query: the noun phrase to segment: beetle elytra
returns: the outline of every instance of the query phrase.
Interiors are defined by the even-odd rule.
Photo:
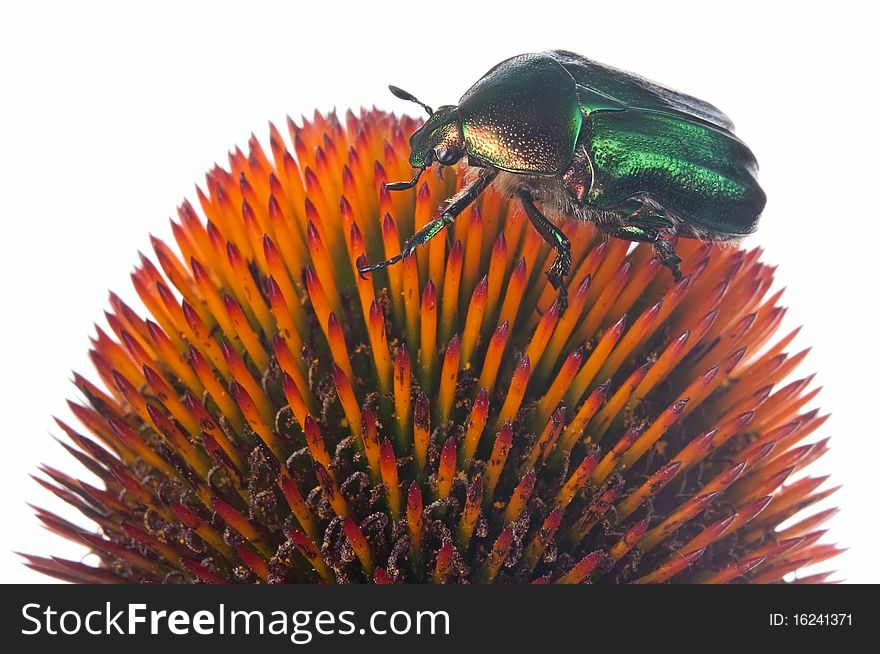
[[[557,253],[547,274],[563,310],[567,301],[564,280],[571,266],[570,242],[554,223],[564,216],[589,221],[611,237],[652,243],[658,258],[679,279],[678,257],[669,238],[676,235],[707,240],[732,240],[755,231],[766,198],[757,181],[757,164],[751,150],[734,134],[731,120],[711,104],[564,50],[519,55],[496,65],[464,94],[457,105],[443,105],[435,111],[405,90],[389,87],[397,97],[420,104],[430,116],[410,137],[410,164],[417,172],[410,181],[387,184],[389,191],[413,188],[430,165],[451,166],[463,160],[478,172],[443,208],[438,216],[406,241],[399,256],[359,269],[361,273],[392,265],[441,232],[490,185],[510,197],[519,199],[532,225]]]

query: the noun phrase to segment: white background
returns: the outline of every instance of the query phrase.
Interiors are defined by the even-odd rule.
[[[799,373],[818,372],[820,406],[834,414],[818,436],[832,435],[831,452],[811,470],[833,473],[832,483],[845,485],[833,499],[844,510],[830,522],[832,540],[851,549],[832,563],[840,580],[880,582],[877,548],[878,454],[877,254],[878,186],[877,18],[866,2],[654,2],[514,0],[495,3],[430,0],[399,2],[153,2],[144,3],[4,2],[0,15],[0,479],[0,582],[42,580],[22,566],[12,550],[80,557],[83,552],[40,529],[25,501],[55,507],[51,497],[27,477],[43,461],[70,470],[80,469],[49,436],[59,433],[50,416],[68,416],[64,398],[76,396],[69,380],[73,368],[94,378],[86,354],[93,321],[101,322],[109,288],[135,299],[128,277],[139,249],[149,250],[148,233],[170,237],[167,219],[214,161],[225,162],[227,148],[245,143],[252,130],[265,138],[268,118],[281,125],[284,115],[372,104],[397,111],[414,111],[387,93],[387,83],[399,84],[433,105],[452,102],[495,62],[521,52],[563,47],[673,86],[717,104],[736,121],[738,133],[755,151],[769,200],[760,230],[746,244],[765,247],[765,261],[779,264],[778,283],[786,287],[787,328],[805,325],[796,345],[814,347]]]

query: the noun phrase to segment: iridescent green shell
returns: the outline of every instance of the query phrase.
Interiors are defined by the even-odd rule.
[[[568,72],[579,86],[617,102],[621,108],[649,110],[701,119],[714,124],[721,128],[732,131],[734,126],[730,118],[713,105],[697,98],[663,86],[637,75],[596,62],[572,52],[558,50],[547,53]],[[584,98],[584,109],[589,111],[596,108],[589,98]]]
[[[570,52],[554,51],[553,55],[577,83],[582,95],[581,107],[586,116],[580,139],[588,154],[592,183],[587,197],[590,206],[612,211],[634,196],[647,195],[683,222],[676,230],[683,234],[711,231],[719,234],[742,235],[755,231],[766,198],[757,181],[757,163],[750,149],[733,134],[733,122],[713,105],[693,97],[664,87],[638,76],[597,63]],[[607,98],[619,102],[624,111],[608,111]]]
[[[500,63],[480,79],[460,100],[458,109],[468,156],[507,171],[523,174],[560,175],[576,161],[581,161],[591,181],[586,200],[590,206],[613,211],[625,206],[631,198],[648,197],[678,220],[679,233],[699,235],[707,231],[734,236],[754,232],[766,199],[756,180],[757,164],[751,151],[733,133],[733,122],[712,104],[563,50],[520,55]]]
[[[562,173],[571,161],[584,117],[579,106],[576,85],[571,75],[547,52],[516,56],[495,66],[463,95],[458,105],[468,155],[487,161],[496,167],[511,172],[549,175]]]
[[[685,224],[678,224],[679,233],[697,235],[706,230],[722,234],[742,235],[754,232],[766,199],[756,180],[757,166],[750,150],[734,136],[710,124],[654,112],[629,110],[621,112],[596,112],[585,122],[582,140],[590,154],[592,182],[587,198],[590,205],[612,211],[634,196],[648,195]]]

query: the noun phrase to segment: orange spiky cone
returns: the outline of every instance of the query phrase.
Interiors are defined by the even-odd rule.
[[[690,241],[677,243],[684,277],[676,283],[647,246],[602,239],[587,222],[562,225],[573,245],[569,308],[562,313],[543,273],[554,256],[517,206],[490,191],[448,231],[402,263],[361,278],[357,267],[392,256],[463,182],[459,171],[428,177],[412,192],[389,194],[383,183],[408,177],[406,137],[419,123],[373,110],[288,123],[289,141],[271,125],[268,151],[254,137],[196,191],[202,215],[186,201],[171,226],[178,249],[153,238],[157,265],[143,256],[131,280],[149,315],[144,317],[111,294],[107,333],[99,327],[91,355],[104,389],[76,374],[75,383],[89,402],[71,406],[84,431],[61,422],[71,454],[104,482],[101,489],[47,466],[38,480],[97,526],[81,527],[39,508],[36,515],[48,528],[95,551],[100,565],[28,555],[27,566],[75,582],[533,582],[537,583],[770,582],[838,552],[833,545],[817,544],[830,510],[778,527],[835,490],[800,472],[827,449],[827,440],[808,441],[826,418],[808,408],[811,378],[786,382],[804,355],[787,353],[793,335],[773,339],[784,313],[771,291],[774,270],[760,261],[760,253]]]

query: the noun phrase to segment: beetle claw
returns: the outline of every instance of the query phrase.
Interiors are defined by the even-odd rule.
[[[677,254],[671,242],[660,236],[653,244],[657,257],[661,264],[668,268],[676,281],[682,280],[682,275],[679,264],[682,260]]]
[[[387,267],[401,260],[402,255],[397,255],[389,259],[370,265],[363,267],[359,267],[357,268],[359,276],[363,279],[367,279],[362,274]]]
[[[560,315],[564,312],[567,307],[567,289],[564,283],[564,278],[570,265],[570,258],[561,255],[557,255],[556,259],[547,273],[548,280],[553,287],[557,292],[557,299]]]

